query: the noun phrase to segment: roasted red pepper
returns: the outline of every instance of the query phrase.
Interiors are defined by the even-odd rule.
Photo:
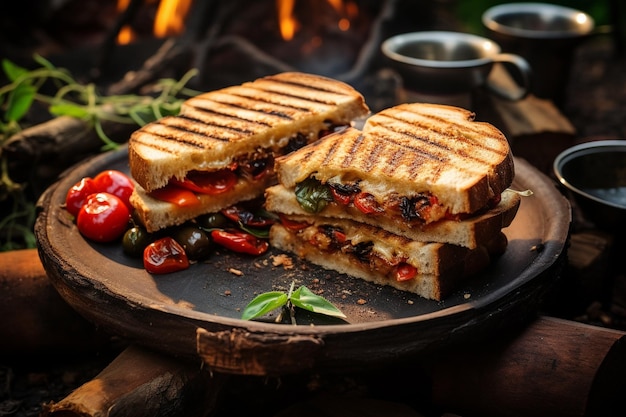
[[[169,202],[181,207],[186,207],[200,204],[200,201],[196,195],[190,190],[171,185],[168,185],[163,188],[152,191],[150,194],[153,198],[163,201]]]
[[[309,223],[308,223],[304,221],[297,221],[289,219],[284,216],[280,214],[279,215],[281,224],[286,228],[289,230],[293,231],[297,231],[302,230],[309,226]]]
[[[144,268],[149,272],[153,274],[164,274],[183,270],[189,268],[189,260],[182,246],[177,241],[170,237],[164,237],[148,245],[145,249],[143,255],[143,260]]]
[[[356,208],[365,214],[380,213],[384,211],[383,207],[379,205],[374,196],[374,195],[364,192],[360,192],[354,196],[353,202]]]
[[[236,185],[238,179],[236,173],[228,169],[225,169],[217,171],[211,172],[195,171],[189,172],[186,178],[182,181],[174,179],[170,180],[171,183],[183,188],[199,193],[213,195],[220,194],[230,190]]]
[[[235,223],[240,223],[248,227],[262,228],[271,226],[275,222],[274,219],[257,215],[251,211],[239,205],[234,205],[220,211],[222,214]]]
[[[259,255],[264,253],[269,249],[269,244],[267,240],[261,239],[243,231],[233,230],[212,230],[211,235],[214,242],[226,248],[235,252],[253,255]]]

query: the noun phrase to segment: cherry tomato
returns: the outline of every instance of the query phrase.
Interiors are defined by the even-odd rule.
[[[125,233],[130,217],[130,211],[120,198],[112,194],[102,192],[89,195],[84,204],[79,211],[76,222],[79,232],[86,237],[97,242],[110,242],[120,237]]]
[[[182,246],[176,240],[171,237],[163,237],[148,245],[145,249],[143,255],[143,261],[144,267],[149,273],[156,274],[164,274],[183,270],[189,268],[189,260]]]
[[[331,187],[331,191],[333,198],[333,200],[337,203],[344,205],[348,205],[352,200],[352,195],[348,194],[343,194]]]
[[[84,177],[69,189],[67,194],[65,203],[67,211],[71,214],[76,217],[88,196],[97,192],[97,190],[94,181],[91,177]]]
[[[384,210],[378,203],[373,195],[365,192],[361,192],[356,194],[353,201],[354,205],[363,213],[368,214],[376,213],[380,213]]]
[[[395,274],[395,278],[397,282],[412,280],[417,274],[417,269],[413,266],[406,263],[401,263],[396,269]]]
[[[222,193],[231,190],[236,184],[238,179],[236,173],[228,169],[224,169],[217,171],[211,172],[193,171],[188,173],[186,178],[182,181],[174,179],[171,180],[171,183],[198,193],[213,195]]]
[[[174,204],[181,207],[185,207],[197,205],[201,202],[196,195],[190,190],[178,187],[170,184],[165,187],[150,192],[150,196],[156,199]]]
[[[255,255],[259,255],[266,252],[269,247],[269,243],[265,240],[256,237],[246,232],[235,230],[212,230],[211,235],[214,242],[231,250],[240,253]]]
[[[104,170],[94,177],[94,182],[98,192],[106,192],[117,196],[124,202],[129,209],[132,209],[129,200],[134,188],[134,182],[125,174],[116,170]]]

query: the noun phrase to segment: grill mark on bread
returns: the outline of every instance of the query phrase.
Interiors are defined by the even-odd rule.
[[[323,88],[323,86],[318,84],[314,85],[297,82],[293,80],[278,80],[270,77],[271,82],[288,86],[293,86],[305,89],[313,92],[322,93],[328,93],[345,97],[349,97],[350,95],[345,93],[344,91],[336,90],[329,88]],[[313,99],[296,95],[292,96],[294,97],[324,104],[336,104],[336,100],[329,100]],[[268,90],[274,94],[278,92],[272,90]],[[258,86],[254,86],[252,87],[258,88]]]
[[[447,145],[450,141],[444,143],[434,140],[426,135],[420,135],[419,131],[414,131],[410,129],[416,126],[415,121],[408,121],[401,118],[386,115],[386,117],[402,123],[412,123],[412,125],[407,125],[405,130],[394,127],[393,131],[389,126],[377,126],[398,134],[407,136],[421,144],[427,145],[446,152],[454,153],[467,159],[482,163],[487,163],[490,159],[481,159],[478,153],[469,153],[461,147],[455,147]],[[455,135],[454,141],[469,143],[474,147],[482,148],[485,151],[494,153],[501,157],[507,156],[507,151],[504,149],[495,149],[484,145],[485,141],[479,142],[469,139],[463,135]],[[422,147],[414,147],[407,145],[398,139],[394,139],[391,134],[388,139],[400,146],[407,147],[421,154],[430,155],[435,159],[443,161],[446,160],[445,153],[439,153],[427,150]],[[435,134],[448,137],[450,135],[442,129],[438,129],[432,126],[420,126],[424,129]],[[470,129],[476,134],[485,137],[497,138],[492,134],[488,134],[482,130]],[[459,124],[448,122],[456,127],[460,130],[468,130],[468,128]],[[426,115],[421,115],[436,120],[446,120]]]
[[[209,115],[226,118],[235,121],[240,121],[248,124],[252,124],[260,126],[266,128],[272,125],[261,120],[250,119],[221,112],[211,109],[200,107],[195,106],[191,106],[195,111]],[[185,114],[181,114],[176,117],[181,117],[196,121],[202,124],[210,124],[206,122],[189,116]],[[236,129],[235,127],[217,124],[211,124],[214,126],[223,127],[225,128]]]
[[[219,129],[232,132],[243,135],[254,134],[254,130],[240,128],[230,125],[222,124],[215,122],[200,121],[200,120],[186,116],[181,115],[174,120],[172,120],[172,123],[167,123],[168,126],[175,127],[205,136],[214,137],[213,135],[207,135],[201,127],[211,127],[210,132],[219,131]],[[176,124],[177,121],[181,122],[181,126]]]
[[[341,167],[349,167],[352,163],[353,160],[358,153],[364,138],[362,134],[359,134],[352,142],[349,152],[346,152],[342,162],[340,164]],[[329,152],[325,159],[325,160],[331,160],[336,151],[336,148],[340,145],[340,141],[336,141],[332,146],[333,152]]]
[[[277,96],[296,99],[308,102],[312,104],[311,107],[302,107],[294,106],[284,102],[279,103],[281,106],[288,107],[293,109],[307,112],[311,112],[311,109],[320,104],[327,105],[336,105],[337,101],[332,99],[324,100],[317,98],[306,97],[302,95],[285,93],[285,92],[271,90],[256,86],[251,85],[249,88],[265,93],[269,96]],[[243,98],[251,99],[270,104],[278,104],[268,100],[265,100],[260,97],[254,97],[242,95]],[[310,90],[324,93],[324,91],[316,88],[312,88],[309,86],[299,86],[307,88]],[[340,94],[344,97],[349,97],[348,95]]]
[[[220,105],[248,111],[278,117],[285,120],[292,121],[293,117],[283,112],[278,110],[266,111],[262,109],[253,108],[242,103],[234,103],[223,101],[218,100],[214,97],[210,97],[212,98],[204,100],[207,102],[214,102]],[[197,110],[206,110],[206,108],[196,106],[192,103],[187,105]],[[252,121],[254,119],[247,119],[239,117],[241,120]],[[233,97],[239,97],[233,94],[228,94]],[[224,113],[219,113],[228,116],[230,115]]]

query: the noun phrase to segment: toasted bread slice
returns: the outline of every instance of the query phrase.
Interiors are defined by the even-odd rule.
[[[137,130],[129,140],[129,163],[131,176],[148,192],[164,187],[172,178],[183,180],[189,171],[209,171],[227,168],[241,161],[246,161],[258,156],[282,154],[290,141],[300,135],[308,142],[318,139],[320,132],[337,125],[349,125],[352,121],[370,113],[361,94],[345,83],[316,75],[293,72],[288,72],[267,77],[240,85],[206,93],[188,100],[183,104],[179,115],[160,119]]]
[[[349,219],[381,228],[396,234],[416,241],[448,243],[473,249],[481,245],[486,245],[501,229],[510,225],[518,210],[521,198],[518,193],[506,189],[502,194],[501,200],[495,207],[462,220],[451,220],[445,219],[427,224],[406,222],[396,217],[388,216],[373,216],[366,214],[354,207],[331,203],[324,210],[316,215],[321,218],[336,218]],[[310,214],[300,206],[293,191],[279,184],[268,188],[265,193],[265,208],[269,211],[289,215],[306,216]]]
[[[381,285],[387,285],[400,290],[414,293],[422,297],[439,301],[458,289],[459,282],[472,276],[485,269],[500,252],[491,252],[488,247],[481,246],[475,249],[469,249],[447,244],[418,242],[388,233],[379,229],[346,220],[337,220],[330,222],[310,216],[311,226],[297,231],[291,230],[280,224],[274,224],[270,230],[270,242],[272,246],[291,253],[321,267]],[[345,236],[346,241],[340,248],[323,245],[325,233],[318,231],[329,225],[340,227]],[[406,264],[416,269],[415,275],[407,279],[400,270],[406,268]],[[493,239],[501,241],[497,246],[506,248],[506,236],[499,232]]]
[[[350,129],[329,136],[276,160],[275,165],[279,180],[285,187],[292,189],[299,183],[311,177],[323,183],[356,184],[361,191],[374,195],[380,204],[395,196],[435,196],[439,211],[430,215],[426,222],[435,221],[449,215],[474,213],[482,209],[501,194],[512,182],[514,175],[514,162],[507,139],[498,129],[488,123],[474,122],[474,114],[461,108],[434,104],[413,103],[400,105],[380,112],[367,119],[362,131]]]

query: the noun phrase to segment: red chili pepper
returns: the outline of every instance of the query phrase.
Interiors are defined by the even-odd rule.
[[[211,235],[214,242],[226,248],[235,252],[253,255],[259,255],[265,253],[269,247],[269,243],[265,240],[256,237],[246,232],[234,230],[212,230]]]
[[[413,279],[417,274],[417,269],[413,266],[406,263],[400,263],[396,269],[395,274],[395,278],[397,282],[407,281]]]
[[[143,261],[144,267],[149,273],[156,274],[162,274],[174,272],[189,268],[189,260],[182,246],[177,241],[170,237],[165,237],[155,241],[146,247],[143,254]]]

